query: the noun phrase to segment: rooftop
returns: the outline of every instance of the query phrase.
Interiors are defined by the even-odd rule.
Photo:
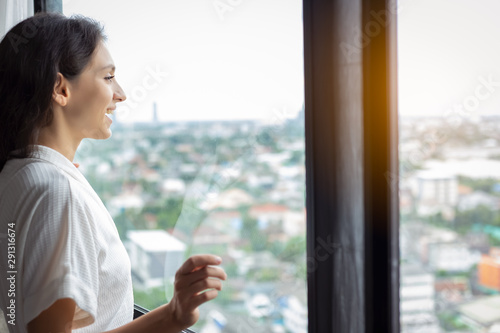
[[[459,310],[463,315],[484,326],[489,326],[496,322],[500,321],[500,313],[498,310],[500,307],[500,294],[495,296],[487,297],[479,299],[463,305],[459,306]]]
[[[132,230],[127,232],[128,239],[133,243],[137,244],[140,247],[147,252],[156,252],[179,251],[183,251],[186,249],[186,245],[182,242],[173,236],[169,234],[163,230]]]

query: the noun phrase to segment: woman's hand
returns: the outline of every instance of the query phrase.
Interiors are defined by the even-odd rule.
[[[180,267],[175,276],[174,289],[173,297],[166,307],[169,316],[174,323],[183,329],[193,325],[199,318],[199,311],[198,306],[217,297],[218,291],[222,290],[222,280],[226,280],[227,276],[223,269],[211,265],[218,265],[222,262],[220,258],[212,255],[193,255]]]

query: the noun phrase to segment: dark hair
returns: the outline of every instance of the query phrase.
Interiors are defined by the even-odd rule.
[[[8,32],[0,43],[0,172],[9,158],[24,158],[32,156],[34,150],[32,145],[37,144],[39,129],[51,123],[53,116],[51,105],[52,101],[52,94],[56,81],[58,72],[70,80],[76,78],[83,70],[90,61],[92,56],[100,41],[106,39],[101,24],[89,18],[81,16],[73,16],[69,18],[61,14],[51,13],[39,13],[19,23]]]

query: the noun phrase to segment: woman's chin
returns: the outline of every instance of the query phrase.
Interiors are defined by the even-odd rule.
[[[97,138],[103,140],[110,138],[112,135],[112,131],[109,127],[109,129],[103,133],[102,133],[101,137]]]
[[[109,128],[105,129],[104,129],[98,132],[96,132],[83,136],[86,138],[98,140],[104,140],[110,138],[112,135],[112,130]]]

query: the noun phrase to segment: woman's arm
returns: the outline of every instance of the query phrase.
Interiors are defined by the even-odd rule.
[[[47,309],[41,312],[38,316],[28,323],[27,328],[28,333],[46,333],[50,332],[65,333],[71,333],[71,325],[76,306],[76,304],[74,300],[70,298],[64,298],[56,301]]]
[[[161,333],[178,333],[182,330],[194,324],[199,318],[198,306],[218,296],[218,290],[222,290],[221,280],[225,280],[228,276],[221,268],[211,266],[221,264],[217,257],[210,255],[194,255],[187,260],[176,273],[174,285],[174,294],[170,302],[155,309],[125,325],[104,333],[136,333],[140,332]],[[28,333],[46,333],[50,332],[65,333],[71,333],[71,324],[76,304],[73,299],[65,298],[57,301],[28,324]]]
[[[75,300],[68,298],[58,300],[29,323],[27,327],[29,333],[71,333],[72,329],[72,321],[76,305]],[[170,316],[167,309],[168,303],[151,311],[130,323],[106,333],[150,332],[175,333],[179,333],[184,327],[174,324],[169,318]]]

